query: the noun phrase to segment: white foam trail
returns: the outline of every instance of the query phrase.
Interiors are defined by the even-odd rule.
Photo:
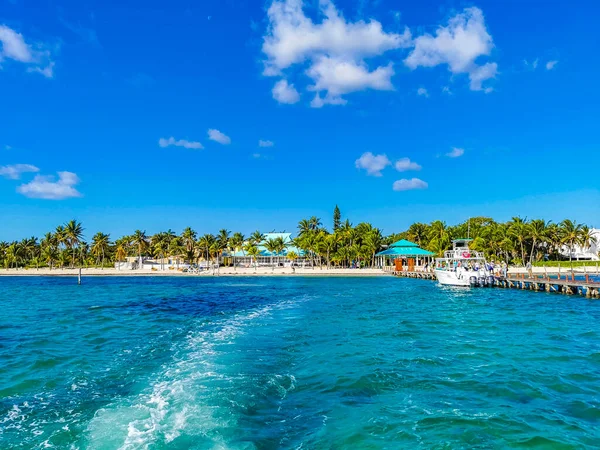
[[[223,399],[220,390],[236,381],[235,376],[224,375],[217,359],[228,352],[223,347],[229,345],[245,333],[245,328],[258,319],[270,314],[274,308],[280,309],[292,306],[293,302],[282,302],[252,311],[240,313],[210,326],[211,328],[190,333],[184,346],[174,345],[174,361],[155,377],[147,391],[134,398],[128,398],[97,411],[86,430],[86,449],[117,448],[122,450],[145,449],[158,442],[170,443],[176,440],[185,429],[187,435],[193,435],[216,448],[229,448],[221,431],[236,427],[236,417],[231,409],[223,406]],[[282,397],[295,388],[295,378],[288,376],[285,388],[279,379],[272,380]]]

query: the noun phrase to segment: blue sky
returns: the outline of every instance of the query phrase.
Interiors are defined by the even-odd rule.
[[[504,221],[514,215],[560,220],[566,217],[600,226],[599,136],[598,37],[595,23],[600,7],[591,2],[577,6],[563,2],[513,1],[390,1],[202,1],[54,1],[0,0],[0,207],[2,211],[1,240],[41,234],[74,217],[83,222],[88,234],[101,229],[116,237],[140,228],[150,233],[169,228],[178,231],[188,225],[203,233],[223,228],[244,232],[294,229],[299,218],[318,214],[328,225],[335,203],[352,222],[370,221],[388,233],[400,231],[414,221],[444,220],[451,224],[475,215],[488,215]]]

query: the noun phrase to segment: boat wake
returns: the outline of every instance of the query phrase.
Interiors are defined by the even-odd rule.
[[[247,334],[250,328],[261,326],[274,311],[291,307],[294,302],[282,302],[247,311],[210,323],[200,323],[199,329],[189,333],[184,342],[175,343],[173,347],[173,359],[148,381],[147,388],[142,388],[138,395],[120,399],[97,411],[87,428],[81,447],[92,449],[118,448],[123,450],[145,448],[155,445],[171,445],[177,448],[254,448],[253,444],[238,440],[240,416],[251,414],[256,405],[254,399],[262,388],[282,399],[295,388],[295,378],[290,374],[253,375],[245,370],[252,352],[251,346],[239,342],[252,339]]]

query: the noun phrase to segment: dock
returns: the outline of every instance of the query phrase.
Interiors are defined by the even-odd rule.
[[[558,274],[552,275],[535,275],[531,277],[523,273],[517,273],[506,277],[494,276],[494,281],[490,286],[498,288],[528,290],[538,292],[543,292],[556,293],[568,295],[580,295],[589,298],[600,298],[600,282],[591,280],[589,274],[579,274],[584,279],[578,278],[573,274],[562,275]],[[403,270],[399,271],[392,270],[393,275],[400,277],[430,280],[435,281],[436,277],[435,273],[430,271],[407,271]]]

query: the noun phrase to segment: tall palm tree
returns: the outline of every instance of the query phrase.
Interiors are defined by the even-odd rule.
[[[65,242],[71,253],[72,258],[72,262],[71,267],[74,267],[75,263],[75,253],[74,249],[79,245],[83,236],[83,228],[81,223],[75,220],[71,220],[65,224],[64,229],[64,236]]]
[[[364,244],[371,257],[371,266],[374,267],[375,265],[375,255],[380,249],[383,243],[383,237],[381,232],[378,228],[374,228],[364,237]]]
[[[241,250],[243,253],[243,246],[245,239],[244,235],[239,232],[235,232],[229,241],[229,246],[231,247],[232,251],[232,256],[234,268],[234,270],[236,270],[235,255],[236,252]]]
[[[136,247],[138,259],[140,267],[138,268],[142,268],[142,256],[144,252],[146,252],[149,246],[149,240],[145,232],[138,229],[133,234],[131,237],[132,244]]]
[[[105,256],[108,251],[110,244],[110,238],[109,234],[99,232],[94,235],[92,241],[91,252],[96,258],[96,264],[101,258],[101,266],[103,270],[104,264]]]
[[[182,240],[185,248],[186,259],[192,264],[195,257],[195,249],[196,245],[197,233],[190,227],[186,227],[183,231],[181,235]]]
[[[257,259],[260,254],[260,251],[256,245],[252,243],[250,243],[246,248],[246,252],[254,261],[254,271],[256,274],[257,264],[258,266]]]
[[[417,243],[421,247],[426,243],[428,232],[428,225],[423,223],[413,223],[408,230],[408,239]]]
[[[512,218],[509,222],[509,233],[516,241],[519,245],[521,250],[521,260],[523,265],[525,265],[525,243],[529,236],[529,231],[527,222],[527,218],[523,219],[517,216]]]
[[[257,246],[261,244],[264,240],[265,236],[259,231],[257,230],[251,234],[249,240]]]
[[[536,219],[531,221],[528,225],[528,235],[532,240],[531,252],[529,260],[533,262],[534,253],[537,249],[537,243],[544,243],[546,239],[547,228],[548,224],[546,221],[540,219]]]
[[[572,262],[572,255],[574,250],[574,246],[581,241],[582,229],[582,225],[568,219],[565,219],[560,225],[560,232],[563,244],[567,245],[569,249],[569,261]]]
[[[440,256],[449,248],[451,241],[451,237],[448,229],[445,222],[437,220],[431,223],[428,236],[430,241],[429,242],[428,248]]]
[[[273,257],[277,252],[278,247],[278,243],[276,239],[270,238],[269,240],[268,238],[264,245],[266,249],[270,254],[270,261],[272,268],[273,266]]]
[[[204,255],[206,255],[207,269],[209,264],[210,259],[211,249],[215,242],[215,237],[211,234],[205,234],[198,240],[197,244]]]

